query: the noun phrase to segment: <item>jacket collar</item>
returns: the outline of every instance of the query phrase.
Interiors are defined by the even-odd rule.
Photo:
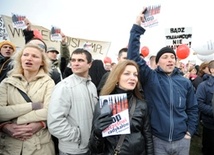
[[[72,75],[77,79],[81,81],[85,81],[86,82],[91,81],[91,78],[88,74],[88,77],[86,78],[79,76],[75,74]]]
[[[10,58],[11,57],[4,57],[1,53],[0,55],[0,64],[3,64],[6,60]]]
[[[181,74],[181,71],[176,67],[175,67],[171,74],[172,75],[177,74]],[[165,74],[165,73],[161,67],[159,66],[158,65],[156,69],[155,69],[157,72]]]
[[[57,59],[55,60],[50,60],[52,61],[52,65],[57,66],[59,65],[59,61]]]
[[[34,78],[32,81],[36,81],[36,80],[45,76],[46,74],[43,69],[40,69],[38,73]],[[12,74],[11,76],[15,78],[19,78],[20,79],[25,80],[24,75],[20,73],[16,73],[18,74]]]
[[[210,86],[214,85],[214,76],[210,75],[209,76],[206,81],[208,82],[206,83]]]

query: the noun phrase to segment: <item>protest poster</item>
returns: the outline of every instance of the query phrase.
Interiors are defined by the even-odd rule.
[[[113,123],[108,127],[104,130],[102,132],[102,136],[105,137],[114,135],[129,134],[130,134],[130,122],[129,118],[128,101],[126,92],[121,94],[116,94],[99,96],[99,104],[100,102],[101,113],[108,113],[112,112],[113,116]]]
[[[54,41],[62,41],[61,30],[59,27],[53,26],[52,25],[50,33],[51,35],[51,40]]]
[[[179,45],[185,44],[190,48],[191,48],[192,38],[192,28],[190,27],[175,27],[171,28],[166,28],[165,31],[165,35],[166,41],[165,39],[166,45],[166,46],[170,47],[175,50],[176,50]]]
[[[10,18],[12,18],[13,26],[14,28],[21,29],[25,29],[27,27],[24,21],[24,20],[26,17],[25,16],[12,13],[12,17]]]
[[[160,14],[161,6],[160,4],[154,4],[152,5],[148,5],[146,8],[146,10],[144,14],[145,21],[142,24],[143,27],[146,28],[151,28],[155,26],[158,26],[159,22],[159,18]]]

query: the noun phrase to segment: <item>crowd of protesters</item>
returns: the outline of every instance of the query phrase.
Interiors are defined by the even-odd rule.
[[[52,47],[47,47],[46,43],[40,37],[34,36],[29,20],[25,19],[27,28],[23,30],[25,41],[25,45],[21,51],[16,51],[16,47],[14,43],[6,40],[0,42],[0,154],[7,155],[81,155],[99,154],[106,155],[112,154],[147,155],[188,155],[190,151],[191,139],[193,135],[202,136],[202,154],[207,155],[214,154],[214,60],[196,65],[191,63],[183,64],[178,60],[174,50],[168,47],[164,47],[159,50],[156,55],[150,56],[149,63],[139,54],[140,44],[140,38],[147,31],[141,25],[145,20],[143,10],[137,17],[130,31],[129,45],[128,48],[121,48],[118,53],[118,61],[116,65],[112,61],[111,57],[105,57],[104,60],[98,59],[93,60],[93,55],[86,49],[80,47],[70,52],[66,40],[66,36],[61,32],[62,38],[59,51]],[[120,135],[115,135],[107,137],[102,137],[102,131],[113,123],[113,112],[102,114],[99,102],[99,95],[106,95],[119,94],[126,93],[128,101],[128,109],[130,116],[130,134]],[[199,127],[202,123],[203,129],[202,135],[200,135]]]

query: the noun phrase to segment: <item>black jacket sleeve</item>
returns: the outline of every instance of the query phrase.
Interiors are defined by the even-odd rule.
[[[97,88],[98,96],[100,92],[103,87],[104,86],[107,79],[110,73],[111,72],[106,72],[102,77]]]
[[[24,29],[23,31],[25,39],[25,44],[27,44],[34,36],[34,35],[33,31],[31,31]]]
[[[99,116],[99,111],[98,113],[100,106],[99,108],[99,103],[97,103],[95,107],[95,109],[92,122],[92,128],[90,137],[88,146],[89,146],[90,153],[93,155],[94,154],[96,154],[103,153],[104,147],[104,139],[101,137],[97,137],[94,132],[94,123],[98,116]]]
[[[145,113],[144,121],[143,126],[144,124],[143,129],[143,135],[145,136],[146,146],[146,154],[149,155],[153,155],[154,153],[154,149],[152,135],[151,129],[150,120],[147,107],[146,103],[144,101]]]

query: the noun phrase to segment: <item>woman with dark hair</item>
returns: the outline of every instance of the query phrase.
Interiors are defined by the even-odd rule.
[[[200,64],[198,71],[197,76],[193,82],[192,83],[195,89],[196,91],[198,86],[203,80],[207,79],[207,78],[210,73],[208,67],[209,62],[208,64],[208,62],[204,62]]]
[[[125,61],[118,63],[115,67],[110,73],[105,84],[101,90],[100,95],[105,95],[126,93],[128,101],[128,109],[134,109],[130,123],[130,134],[126,134],[123,142],[119,151],[121,155],[127,154],[140,155],[153,155],[153,144],[150,124],[146,102],[142,99],[141,94],[139,90],[139,78],[138,76],[139,72],[138,65],[133,61],[129,60],[125,60]],[[105,137],[102,137],[102,131],[108,127],[113,121],[112,113],[101,113],[101,110],[99,102],[96,105],[94,115],[93,114],[92,130],[89,142],[89,148],[92,154],[95,153],[103,153],[104,155],[115,154],[115,149],[119,141],[121,135],[117,135]],[[135,108],[132,106],[135,105]]]

